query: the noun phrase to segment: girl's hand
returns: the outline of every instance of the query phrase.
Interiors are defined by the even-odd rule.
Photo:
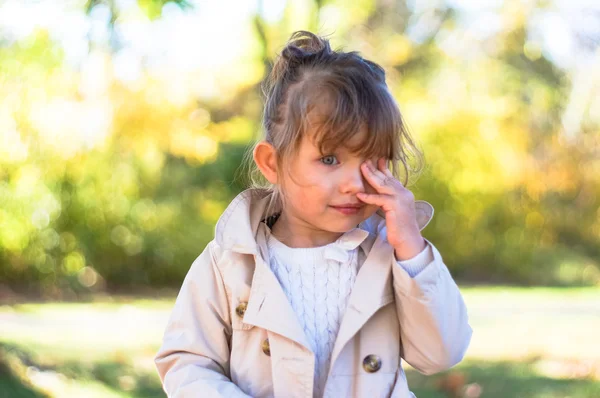
[[[367,182],[378,192],[375,194],[357,193],[358,199],[368,204],[380,206],[385,213],[387,232],[387,240],[394,249],[397,261],[401,261],[411,259],[421,252],[426,246],[426,242],[421,235],[416,216],[414,194],[403,186],[401,182],[396,179],[388,168],[384,158],[379,158],[377,168],[370,159],[366,161],[360,167]]]

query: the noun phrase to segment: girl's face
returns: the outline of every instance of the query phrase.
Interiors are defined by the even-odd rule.
[[[343,147],[338,148],[332,153],[322,154],[312,140],[305,136],[299,146],[298,153],[290,158],[289,168],[284,169],[281,185],[285,205],[280,219],[275,225],[274,233],[279,230],[286,244],[296,247],[319,246],[335,241],[342,233],[350,230],[372,215],[378,208],[360,201],[355,194],[359,192],[375,193],[375,191],[364,179],[360,167],[365,160],[353,154]],[[362,131],[351,139],[359,141],[366,132]]]

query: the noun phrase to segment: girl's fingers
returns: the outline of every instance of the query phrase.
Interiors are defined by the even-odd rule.
[[[387,162],[388,161],[384,158],[379,158],[378,161],[378,169],[385,175],[390,178],[396,179],[392,173],[389,169]]]
[[[385,205],[389,201],[390,197],[388,195],[374,194],[370,194],[359,192],[357,195],[358,199],[368,204],[371,204],[376,205],[381,207]]]
[[[363,174],[368,182],[379,192],[386,193],[390,193],[394,192],[393,186],[390,182],[396,179],[386,175],[381,171],[375,168],[371,161],[367,161],[363,163],[362,170]]]

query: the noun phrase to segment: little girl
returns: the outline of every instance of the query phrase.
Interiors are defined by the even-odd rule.
[[[397,105],[386,84],[383,68],[353,52],[332,51],[327,39],[302,31],[294,33],[277,59],[267,82],[263,123],[265,138],[253,147],[253,160],[269,186],[245,190],[232,201],[216,224],[215,237],[193,263],[183,283],[155,360],[165,391],[171,397],[411,397],[401,360],[427,375],[446,370],[462,360],[472,335],[463,299],[437,248],[420,234],[433,215],[433,208],[427,202],[414,200],[414,195],[405,186],[408,179],[408,153],[420,155],[405,128]],[[400,162],[405,173],[404,184],[395,177]]]

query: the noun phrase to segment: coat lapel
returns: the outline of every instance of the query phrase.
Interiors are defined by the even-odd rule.
[[[252,284],[250,296],[247,309],[244,318],[244,323],[251,324],[276,333],[300,344],[312,352],[305,334],[289,301],[277,279],[268,266],[259,256],[256,256],[256,266]]]
[[[265,225],[260,225],[256,238],[257,240],[258,252],[255,256],[256,267],[253,278],[248,306],[244,318],[244,322],[258,326],[283,336],[302,345],[312,352],[312,350],[295,312],[276,277],[264,259],[268,257],[266,240]]]
[[[384,306],[393,301],[392,275],[391,270],[393,251],[387,242],[378,236],[358,274],[340,328],[332,353],[330,372],[334,367],[335,361],[344,347],[362,327],[374,313]]]
[[[271,195],[268,191],[257,189],[249,189],[239,194],[231,203],[220,218],[217,224],[215,233],[218,244],[225,250],[230,250],[240,253],[250,254],[254,256],[255,264],[247,307],[243,320],[244,324],[256,326],[283,336],[302,345],[312,352],[306,338],[305,334],[289,301],[277,279],[264,259],[269,257],[266,251],[266,237],[264,231],[265,225],[261,221],[265,216],[265,210],[271,199]]]

